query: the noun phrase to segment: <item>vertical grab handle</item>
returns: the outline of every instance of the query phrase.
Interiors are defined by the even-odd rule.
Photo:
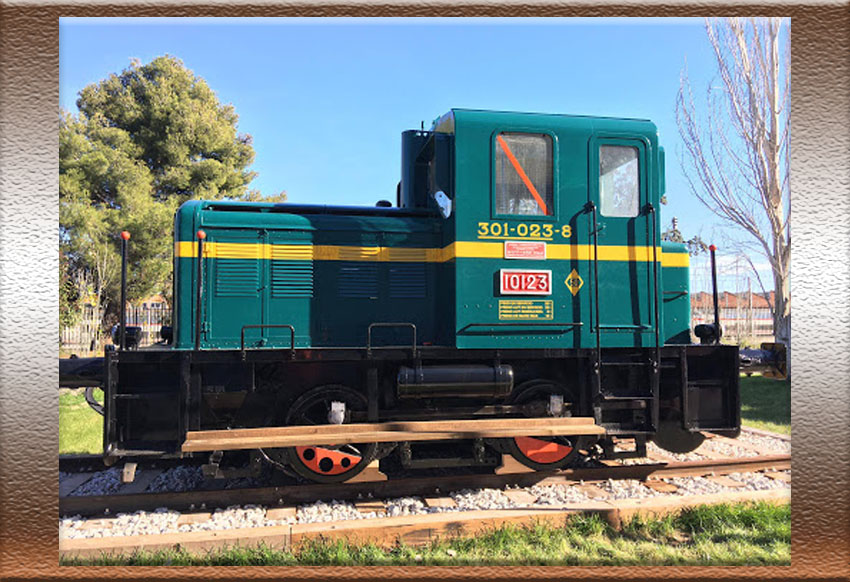
[[[596,207],[593,201],[589,201],[585,207],[587,211],[591,212],[592,220],[593,252],[593,278],[594,300],[595,333],[596,343],[596,360],[595,365],[597,372],[601,363],[601,325],[600,316],[599,293],[598,260],[598,225]]]
[[[197,283],[196,296],[195,329],[195,350],[200,350],[201,338],[202,315],[203,295],[203,244],[207,234],[202,230],[197,230],[197,268],[196,277]]]
[[[660,336],[659,305],[659,296],[660,292],[659,288],[658,267],[657,240],[657,232],[655,220],[655,209],[651,202],[648,206],[649,227],[652,233],[653,263],[653,284],[654,306],[654,321],[655,343],[655,366],[657,369],[660,365]]]
[[[121,231],[122,244],[121,257],[121,276],[120,299],[120,321],[119,344],[119,348],[122,352],[126,347],[126,340],[125,336],[126,330],[126,280],[127,270],[128,244],[131,234],[127,231]]]

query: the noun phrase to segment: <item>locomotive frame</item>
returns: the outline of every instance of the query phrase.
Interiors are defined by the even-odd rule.
[[[357,208],[192,201],[180,208],[175,220],[174,347],[161,349],[106,353],[104,451],[107,456],[200,454],[186,440],[201,431],[231,432],[303,424],[370,424],[422,420],[539,419],[540,432],[518,437],[508,429],[464,434],[460,441],[446,441],[444,449],[467,452],[415,460],[411,450],[421,435],[409,434],[395,442],[311,446],[309,429],[297,445],[276,448],[274,438],[247,440],[241,450],[317,481],[345,480],[397,447],[404,466],[492,465],[507,453],[536,470],[564,467],[581,451],[616,456],[611,437],[635,437],[639,454],[649,439],[674,452],[693,450],[706,430],[736,436],[740,427],[737,346],[689,344],[688,254],[683,245],[660,243],[657,207],[664,188],[664,157],[651,121],[455,110],[435,122],[431,131],[409,131],[402,134],[402,177],[395,207]],[[563,417],[592,420],[584,429],[553,431]],[[213,439],[205,451],[217,467],[223,456],[222,440]]]

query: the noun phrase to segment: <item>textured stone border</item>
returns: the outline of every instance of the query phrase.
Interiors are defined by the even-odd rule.
[[[320,538],[329,540],[346,539],[352,542],[371,542],[383,546],[393,545],[400,541],[410,545],[425,544],[435,539],[461,535],[467,536],[506,524],[525,525],[541,522],[560,527],[569,516],[580,513],[601,515],[608,523],[617,528],[636,516],[655,517],[677,512],[694,506],[761,501],[776,504],[790,503],[790,488],[757,491],[729,492],[702,495],[653,497],[635,500],[597,501],[587,503],[558,505],[551,508],[528,508],[470,511],[344,521],[211,531],[174,533],[142,536],[122,536],[82,539],[59,539],[60,557],[97,557],[103,555],[129,555],[137,551],[151,551],[181,548],[195,554],[232,547],[255,547],[261,544],[278,549],[296,548],[303,543]]]

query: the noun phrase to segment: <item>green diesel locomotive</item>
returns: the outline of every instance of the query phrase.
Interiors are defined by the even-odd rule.
[[[648,440],[676,453],[691,450],[702,442],[702,430],[736,436],[740,426],[737,347],[715,343],[691,344],[687,248],[661,241],[658,205],[664,190],[664,156],[654,123],[643,120],[452,109],[427,131],[413,130],[402,133],[402,172],[395,205],[384,200],[372,208],[191,200],[180,208],[175,219],[173,345],[158,349],[108,352],[106,357],[104,450],[107,456],[210,454],[210,467],[225,466],[227,456],[269,461],[317,482],[349,480],[372,461],[394,454],[403,467],[498,464],[505,453],[534,469],[561,469],[587,453],[615,457],[614,439],[632,436],[641,455]],[[294,426],[335,425],[339,441]],[[371,436],[358,443],[351,431]]]

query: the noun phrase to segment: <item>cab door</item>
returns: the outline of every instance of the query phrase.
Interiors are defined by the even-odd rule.
[[[653,260],[660,260],[659,253],[654,251],[657,213],[650,211],[652,198],[649,156],[652,147],[645,139],[636,137],[596,137],[590,139],[589,156],[590,180],[589,199],[595,207],[596,224],[592,225],[588,242],[592,260],[595,230],[598,249],[597,262],[598,278],[592,273],[594,289],[592,300],[598,302],[599,322],[593,321],[593,327],[599,326],[602,346],[633,347],[655,345],[655,319],[653,298],[656,291],[653,270]]]
[[[536,125],[506,125],[482,124],[480,133],[459,142],[466,148],[457,155],[467,163],[460,164],[457,210],[458,235],[456,265],[457,297],[457,346],[463,348],[516,348],[565,347],[574,345],[582,327],[572,309],[573,297],[565,283],[572,266],[564,257],[569,257],[571,226],[561,221],[559,166],[559,136],[545,120],[536,120]],[[576,206],[580,208],[584,202],[584,190]]]

